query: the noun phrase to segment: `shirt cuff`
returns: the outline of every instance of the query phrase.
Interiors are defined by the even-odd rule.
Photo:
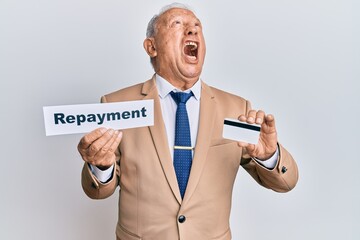
[[[90,169],[93,174],[101,183],[105,183],[110,180],[113,174],[114,165],[113,165],[107,169],[106,170],[102,170],[95,166],[90,164],[88,164],[90,168]]]
[[[276,151],[269,159],[265,160],[260,160],[256,158],[253,158],[256,162],[265,167],[266,167],[266,168],[271,170],[275,168],[277,164],[279,156],[279,147],[277,147]]]

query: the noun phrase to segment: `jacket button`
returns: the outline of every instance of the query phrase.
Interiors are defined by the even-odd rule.
[[[284,174],[287,170],[288,169],[284,166],[283,165],[281,172]]]
[[[184,215],[180,215],[178,218],[179,223],[184,223],[186,221],[186,217]]]

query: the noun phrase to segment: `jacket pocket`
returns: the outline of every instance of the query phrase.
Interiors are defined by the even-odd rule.
[[[126,229],[119,224],[117,224],[116,233],[118,239],[121,240],[141,240],[142,238],[131,232]]]

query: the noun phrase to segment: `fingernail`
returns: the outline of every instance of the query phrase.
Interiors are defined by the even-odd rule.
[[[103,135],[107,130],[106,128],[101,128],[100,131]]]
[[[110,129],[109,132],[110,135],[113,135],[114,134],[114,130],[112,129]]]
[[[252,117],[250,117],[246,120],[250,121],[254,121],[254,118]]]
[[[257,118],[256,121],[257,124],[261,124],[262,123],[262,119],[261,118]]]

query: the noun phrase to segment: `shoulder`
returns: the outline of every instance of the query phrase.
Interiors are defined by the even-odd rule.
[[[218,112],[223,115],[229,117],[234,117],[231,115],[235,114],[237,117],[239,113],[244,113],[248,111],[251,107],[251,106],[250,102],[246,99],[242,97],[211,86],[204,84],[203,86],[206,91],[210,93],[214,98]]]
[[[209,86],[211,90],[216,98],[221,100],[224,101],[230,100],[231,101],[235,101],[246,102],[247,100],[240,96],[222,90],[211,86]]]
[[[149,80],[145,82],[130,86],[116,91],[106,94],[101,98],[102,102],[111,102],[126,101],[139,100],[144,98],[143,92],[142,94],[145,85],[151,85],[152,83],[152,79]]]
[[[215,99],[217,103],[221,103],[225,104],[230,103],[243,104],[247,104],[245,103],[249,101],[242,97],[229,92],[227,92],[225,91],[212,86],[210,86],[205,83],[203,83],[203,88],[207,90]]]

